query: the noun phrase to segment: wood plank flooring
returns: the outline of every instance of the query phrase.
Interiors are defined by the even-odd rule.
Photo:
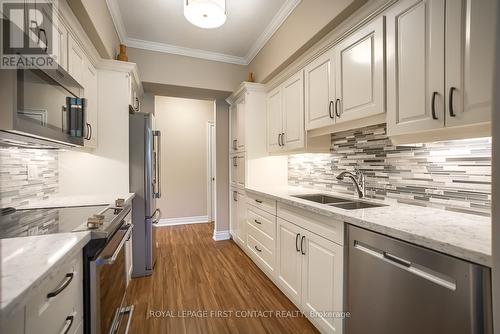
[[[149,277],[132,279],[127,290],[128,302],[135,305],[130,332],[151,334],[162,333],[273,333],[318,333],[309,321],[300,315],[297,309],[232,240],[215,242],[212,238],[213,223],[161,227],[158,234],[159,248],[154,274]],[[288,311],[288,317],[271,315],[262,311]],[[260,310],[260,317],[251,317],[251,311],[256,316]],[[227,313],[217,315],[216,311],[227,311]],[[199,314],[186,314],[191,311]]]

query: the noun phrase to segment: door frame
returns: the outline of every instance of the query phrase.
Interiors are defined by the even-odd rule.
[[[216,215],[216,186],[215,182],[216,168],[216,126],[214,121],[207,121],[207,129],[206,133],[207,137],[207,190],[207,212],[208,222],[214,222]]]

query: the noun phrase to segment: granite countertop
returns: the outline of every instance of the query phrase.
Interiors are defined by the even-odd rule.
[[[2,257],[0,277],[0,318],[5,318],[10,316],[26,303],[34,294],[41,283],[53,273],[60,269],[66,261],[77,254],[90,241],[90,232],[75,232],[73,233],[66,233],[14,238],[0,240],[0,248]]]
[[[55,195],[46,200],[32,202],[27,205],[21,206],[16,209],[36,209],[40,208],[63,207],[88,206],[91,205],[114,205],[116,198],[124,198],[126,202],[131,200],[135,197],[135,193],[123,193],[121,194],[107,194],[85,195]]]
[[[342,197],[347,197],[325,191],[290,186],[288,187],[258,188],[247,187],[246,191],[271,198],[283,203],[327,216],[361,227],[431,249],[489,267],[492,266],[491,218],[411,205],[387,203],[368,199],[366,201],[382,203],[388,206],[374,208],[353,210],[345,210],[293,197],[291,195],[320,193]]]

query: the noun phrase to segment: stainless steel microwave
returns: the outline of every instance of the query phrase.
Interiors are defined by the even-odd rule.
[[[24,137],[31,137],[71,146],[83,146],[84,138],[87,134],[85,106],[87,102],[82,97],[83,89],[62,67],[56,69],[26,69],[10,70],[6,69],[0,70],[0,131]]]

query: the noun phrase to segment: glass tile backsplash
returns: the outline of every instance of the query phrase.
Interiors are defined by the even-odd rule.
[[[481,138],[408,145],[394,145],[386,134],[385,124],[332,134],[330,154],[308,154],[290,155],[288,160],[289,178],[289,185],[300,186],[346,194],[354,194],[353,184],[348,180],[340,181],[335,179],[336,175],[345,170],[360,169],[366,175],[367,185],[367,197],[390,201],[438,208],[454,211],[489,216],[491,209],[491,138]]]

